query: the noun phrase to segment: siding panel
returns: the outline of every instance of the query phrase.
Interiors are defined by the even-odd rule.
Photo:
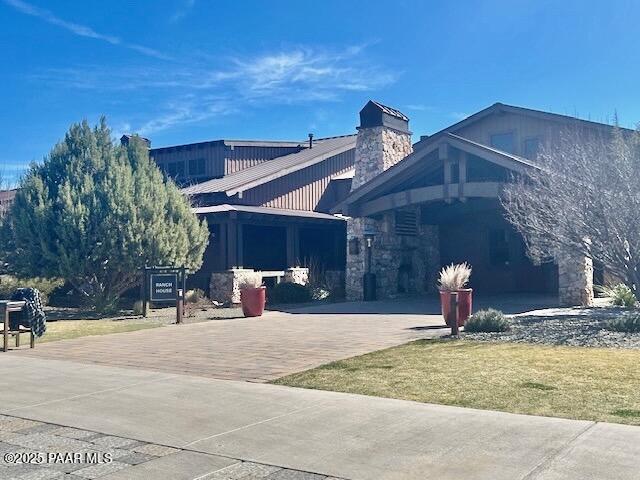
[[[332,176],[343,174],[353,168],[355,157],[355,148],[331,157],[320,163],[277,179],[244,192],[241,200],[237,200],[244,204],[256,205],[277,208],[283,208],[299,210],[315,210],[328,186]]]

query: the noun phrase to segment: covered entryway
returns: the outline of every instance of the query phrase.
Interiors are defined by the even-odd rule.
[[[557,293],[557,266],[552,263],[534,265],[526,254],[526,247],[521,236],[504,218],[501,207],[496,200],[471,199],[464,203],[450,204],[435,202],[422,208],[423,217],[429,222],[437,222],[439,234],[440,265],[466,262],[474,267],[470,285],[476,292],[484,294],[534,293],[553,294]]]
[[[209,244],[205,252],[201,269],[189,278],[192,286],[207,290],[212,272],[223,272],[235,267],[241,267],[264,271],[282,271],[291,267],[313,265],[325,270],[344,270],[345,233],[346,227],[344,220],[330,214],[300,210],[284,209],[265,207],[228,204],[194,208],[197,214],[206,216],[210,232]]]
[[[401,294],[422,293],[436,290],[437,273],[445,264],[467,262],[473,267],[471,286],[479,293],[487,295],[522,293],[555,295],[558,291],[558,267],[552,263],[535,266],[527,256],[523,239],[505,218],[500,196],[505,183],[535,167],[524,159],[451,134],[446,134],[426,148],[415,152],[350,195],[340,209],[352,218],[349,229],[350,241],[354,242],[364,232],[374,239],[371,249],[371,265],[367,263],[367,252],[348,252],[347,271],[352,276],[347,281],[354,299],[358,299],[358,276],[368,268],[375,274],[378,298],[392,297]]]

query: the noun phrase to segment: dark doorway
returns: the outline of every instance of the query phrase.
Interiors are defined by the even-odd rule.
[[[537,266],[526,256],[526,248],[521,235],[504,219],[500,209],[465,214],[460,212],[454,217],[456,222],[444,222],[439,225],[441,265],[453,263],[467,262],[472,266],[473,272],[471,277],[470,286],[479,292],[492,294],[509,293],[545,293],[552,294],[557,292],[557,267],[550,263]]]
[[[243,250],[243,266],[246,268],[252,268],[258,270],[283,270],[287,268],[286,239],[286,228],[282,226],[272,226],[244,225],[242,246]]]

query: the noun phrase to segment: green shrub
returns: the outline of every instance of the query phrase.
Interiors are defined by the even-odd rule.
[[[2,275],[0,278],[0,299],[8,299],[17,288],[34,288],[40,291],[42,302],[46,305],[52,292],[57,288],[59,288],[64,282],[58,279],[34,278],[19,278],[8,275]]]
[[[628,333],[640,333],[640,314],[627,314],[608,321],[606,325],[607,329],[612,331]]]
[[[501,332],[509,330],[510,326],[507,318],[502,312],[494,309],[488,309],[479,311],[471,316],[465,325],[465,332]]]
[[[269,289],[267,293],[267,299],[270,304],[303,303],[308,302],[312,300],[312,293],[309,287],[294,283],[287,282],[277,284]]]
[[[49,305],[57,307],[74,308],[83,306],[81,295],[67,282],[65,282],[53,289],[49,296]]]
[[[628,308],[632,308],[636,306],[637,302],[635,295],[631,288],[624,284],[621,283],[613,286],[602,286],[596,287],[599,293],[612,299],[613,305],[620,306]]]

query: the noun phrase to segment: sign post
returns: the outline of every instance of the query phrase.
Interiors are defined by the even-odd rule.
[[[182,323],[184,312],[184,294],[186,290],[186,269],[183,267],[178,268],[172,267],[144,267],[143,296],[143,314],[146,318],[150,304],[157,303],[175,303],[177,311],[176,316],[176,323]]]

